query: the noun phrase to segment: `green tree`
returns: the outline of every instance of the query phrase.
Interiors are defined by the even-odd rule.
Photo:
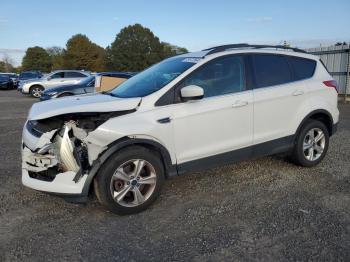
[[[66,45],[66,49],[63,53],[63,64],[66,69],[81,69],[95,71],[103,71],[105,63],[105,51],[103,48],[92,42],[91,42],[87,36],[80,34],[78,34],[73,36],[68,40]]]
[[[182,54],[187,53],[188,53],[188,50],[185,48],[174,45],[171,44],[166,42],[162,42],[163,48],[163,58],[167,58],[173,56]]]
[[[63,48],[57,46],[53,46],[46,49],[47,53],[50,55],[52,63],[52,67],[51,70],[63,69],[64,65],[63,67],[64,62],[63,58],[64,50]]]
[[[50,72],[52,64],[50,55],[47,52],[44,48],[37,46],[35,46],[27,49],[22,61],[22,69],[25,70],[38,70],[44,72]]]
[[[161,43],[158,37],[155,36],[150,29],[146,28],[139,24],[135,24],[126,27],[121,30],[109,47],[107,47],[107,67],[112,70],[125,71],[140,71],[150,66],[151,65],[160,61],[164,58],[164,47]]]
[[[2,61],[0,63],[2,63],[3,67],[2,72],[13,72],[15,71],[15,67],[13,65],[13,61],[6,53],[3,57]]]

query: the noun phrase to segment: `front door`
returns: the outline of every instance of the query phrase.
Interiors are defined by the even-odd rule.
[[[204,97],[200,100],[184,102],[178,101],[174,106],[173,115],[175,151],[179,168],[184,164],[192,163],[196,160],[203,159],[214,156],[226,158],[223,160],[229,160],[230,154],[225,154],[236,150],[246,148],[252,146],[253,136],[253,96],[252,91],[246,89],[246,73],[245,58],[241,55],[233,55],[231,56],[220,57],[210,61],[196,70],[183,80],[176,90],[177,97],[180,92],[181,88],[190,85],[196,85],[202,87],[204,91]],[[247,154],[248,150],[241,150],[242,154]],[[207,161],[215,161],[215,157],[211,159]]]

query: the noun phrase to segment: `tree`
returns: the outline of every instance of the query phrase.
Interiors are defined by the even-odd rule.
[[[54,46],[46,49],[47,52],[51,58],[52,66],[51,70],[63,69],[64,60],[63,59],[64,49],[60,47],[56,46]]]
[[[22,69],[25,70],[38,70],[44,72],[50,72],[52,63],[51,62],[51,58],[50,56],[44,48],[37,46],[35,46],[27,49],[22,61]]]
[[[188,50],[185,48],[174,45],[171,44],[166,42],[162,42],[163,48],[163,58],[167,58],[173,56],[182,54],[187,53],[188,53]]]
[[[109,47],[107,47],[107,67],[112,70],[125,71],[140,71],[150,66],[151,65],[160,61],[164,58],[164,47],[161,43],[158,37],[155,36],[150,29],[146,28],[139,24],[135,24],[126,27],[121,30]]]
[[[13,62],[9,57],[8,55],[4,55],[4,56],[2,60],[1,62],[0,60],[0,72],[13,72],[15,71],[15,67],[13,66]]]
[[[96,44],[91,42],[87,36],[80,34],[78,34],[73,36],[68,40],[66,45],[66,49],[63,53],[63,64],[66,69],[81,69],[95,71],[103,71],[105,63],[105,50],[101,47]]]

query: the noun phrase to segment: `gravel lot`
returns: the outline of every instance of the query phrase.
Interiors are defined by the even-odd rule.
[[[248,161],[200,173],[178,177],[167,180],[161,196],[151,208],[140,214],[129,216],[118,216],[105,211],[93,198],[87,205],[70,204],[61,199],[25,188],[21,185],[20,154],[21,130],[29,108],[35,100],[20,94],[16,91],[0,91],[0,160],[0,261],[32,260],[37,261],[77,260],[92,261],[99,260],[137,261],[154,260],[158,261],[181,260],[203,261],[238,260],[277,260],[350,261],[350,105],[341,105],[341,121],[337,134],[331,138],[330,149],[325,159],[319,166],[309,169],[296,167],[277,156]]]

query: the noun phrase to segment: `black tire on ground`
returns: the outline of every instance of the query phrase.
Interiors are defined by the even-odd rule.
[[[94,187],[95,193],[100,203],[114,213],[121,215],[132,214],[140,212],[149,207],[156,199],[160,193],[165,177],[163,163],[159,154],[144,147],[138,146],[130,146],[115,153],[104,163],[94,180]],[[146,161],[153,166],[156,174],[156,181],[154,191],[145,202],[137,206],[127,207],[118,203],[113,199],[111,191],[111,180],[116,169],[126,162],[135,159],[141,159]]]
[[[31,96],[36,98],[40,98],[42,90],[43,92],[44,90],[45,89],[41,86],[39,85],[35,85],[31,87],[30,88],[29,92]]]
[[[328,149],[329,143],[329,132],[325,124],[317,120],[310,119],[302,126],[297,136],[294,147],[291,157],[292,162],[293,162],[298,165],[305,167],[312,167],[318,164],[322,161],[326,154]],[[323,132],[325,140],[324,141],[324,147],[323,151],[320,156],[316,159],[312,161],[308,159],[305,155],[304,150],[304,141],[309,131],[313,130],[311,129],[319,129]]]

